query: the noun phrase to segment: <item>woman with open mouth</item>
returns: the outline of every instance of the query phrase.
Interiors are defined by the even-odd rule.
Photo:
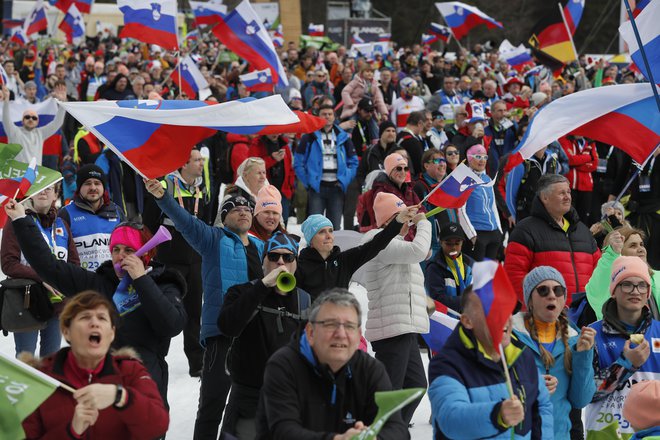
[[[569,439],[572,426],[569,414],[572,408],[580,409],[589,404],[596,389],[593,377],[594,373],[592,364],[594,352],[593,348],[596,331],[585,326],[579,334],[569,323],[566,308],[566,285],[562,275],[551,266],[538,266],[525,277],[523,284],[524,298],[527,311],[516,314],[513,318],[514,331],[519,340],[529,347],[534,355],[537,367],[543,376],[553,404],[554,438],[561,439]]]

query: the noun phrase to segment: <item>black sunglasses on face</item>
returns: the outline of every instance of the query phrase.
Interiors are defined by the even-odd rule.
[[[269,261],[274,263],[279,261],[280,257],[283,259],[284,263],[291,263],[296,260],[296,256],[293,254],[283,254],[275,252],[270,252],[266,254]]]
[[[544,297],[548,296],[551,290],[553,291],[555,296],[558,297],[564,296],[566,293],[566,288],[560,285],[558,285],[551,288],[547,286],[540,286],[536,287],[536,291],[538,292],[539,296]]]
[[[25,120],[30,120],[38,121],[38,116],[28,115],[27,115],[22,118]]]
[[[407,172],[409,169],[409,167],[405,167],[397,166],[399,167],[395,167],[394,170],[398,172],[405,171]]]

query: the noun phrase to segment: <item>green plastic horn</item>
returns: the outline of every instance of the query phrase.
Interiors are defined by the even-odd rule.
[[[276,283],[277,288],[282,292],[288,293],[293,290],[296,286],[296,279],[292,273],[286,272],[281,272],[278,276]]]

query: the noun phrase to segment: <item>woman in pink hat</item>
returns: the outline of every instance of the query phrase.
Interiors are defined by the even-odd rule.
[[[248,233],[260,239],[265,242],[269,240],[276,231],[287,233],[282,224],[282,198],[280,193],[276,187],[272,185],[267,185],[260,189],[257,195],[252,225]]]

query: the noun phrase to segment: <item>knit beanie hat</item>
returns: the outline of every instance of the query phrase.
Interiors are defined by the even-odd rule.
[[[398,166],[407,166],[408,164],[407,160],[401,155],[397,153],[392,153],[385,158],[384,163],[384,169],[387,175],[389,176],[394,168]]]
[[[396,214],[406,207],[405,203],[398,197],[390,193],[379,192],[374,199],[374,205],[373,207],[375,215],[377,228],[380,227],[395,214]]]
[[[528,273],[524,279],[523,284],[523,290],[525,305],[528,306],[534,288],[544,281],[549,280],[554,280],[566,289],[566,284],[563,277],[559,271],[553,267],[549,266],[538,266]]]
[[[298,243],[294,236],[290,235],[277,231],[271,237],[266,243],[265,248],[264,255],[264,259],[269,252],[278,249],[285,249],[291,251],[294,255],[298,255]]]
[[[226,217],[229,212],[234,208],[240,206],[248,206],[253,212],[254,208],[250,201],[244,197],[240,195],[233,195],[224,198],[221,207],[221,221],[224,223]]]
[[[635,256],[620,256],[614,260],[611,272],[610,294],[612,295],[617,285],[626,278],[635,276],[643,279],[647,284],[651,284],[648,265],[640,258]],[[648,293],[650,296],[650,289]]]
[[[137,251],[144,245],[138,226],[134,227],[126,224],[120,224],[115,228],[111,234],[109,245],[110,252],[112,253],[112,249],[117,245],[123,245],[131,248]],[[146,262],[148,263],[149,259],[147,257]],[[145,256],[141,257],[145,259]]]
[[[79,169],[76,176],[76,183],[78,190],[79,190],[87,179],[94,178],[100,180],[105,190],[107,187],[107,177],[103,170],[98,166],[94,164],[86,164]]]
[[[254,215],[266,210],[271,210],[277,212],[281,215],[282,214],[281,195],[278,189],[273,185],[266,185],[259,190],[256,199],[256,206],[254,210]]]
[[[333,227],[332,223],[329,219],[324,216],[320,214],[313,214],[308,217],[303,223],[301,227],[306,242],[309,247],[313,238],[317,233],[321,229],[325,227]]]
[[[648,429],[660,425],[660,381],[656,380],[648,380],[634,384],[627,396],[623,408],[623,415],[633,428],[637,431]]]
[[[382,136],[385,131],[389,128],[394,128],[396,131],[396,126],[393,122],[388,119],[380,124],[379,127],[379,138]]]

